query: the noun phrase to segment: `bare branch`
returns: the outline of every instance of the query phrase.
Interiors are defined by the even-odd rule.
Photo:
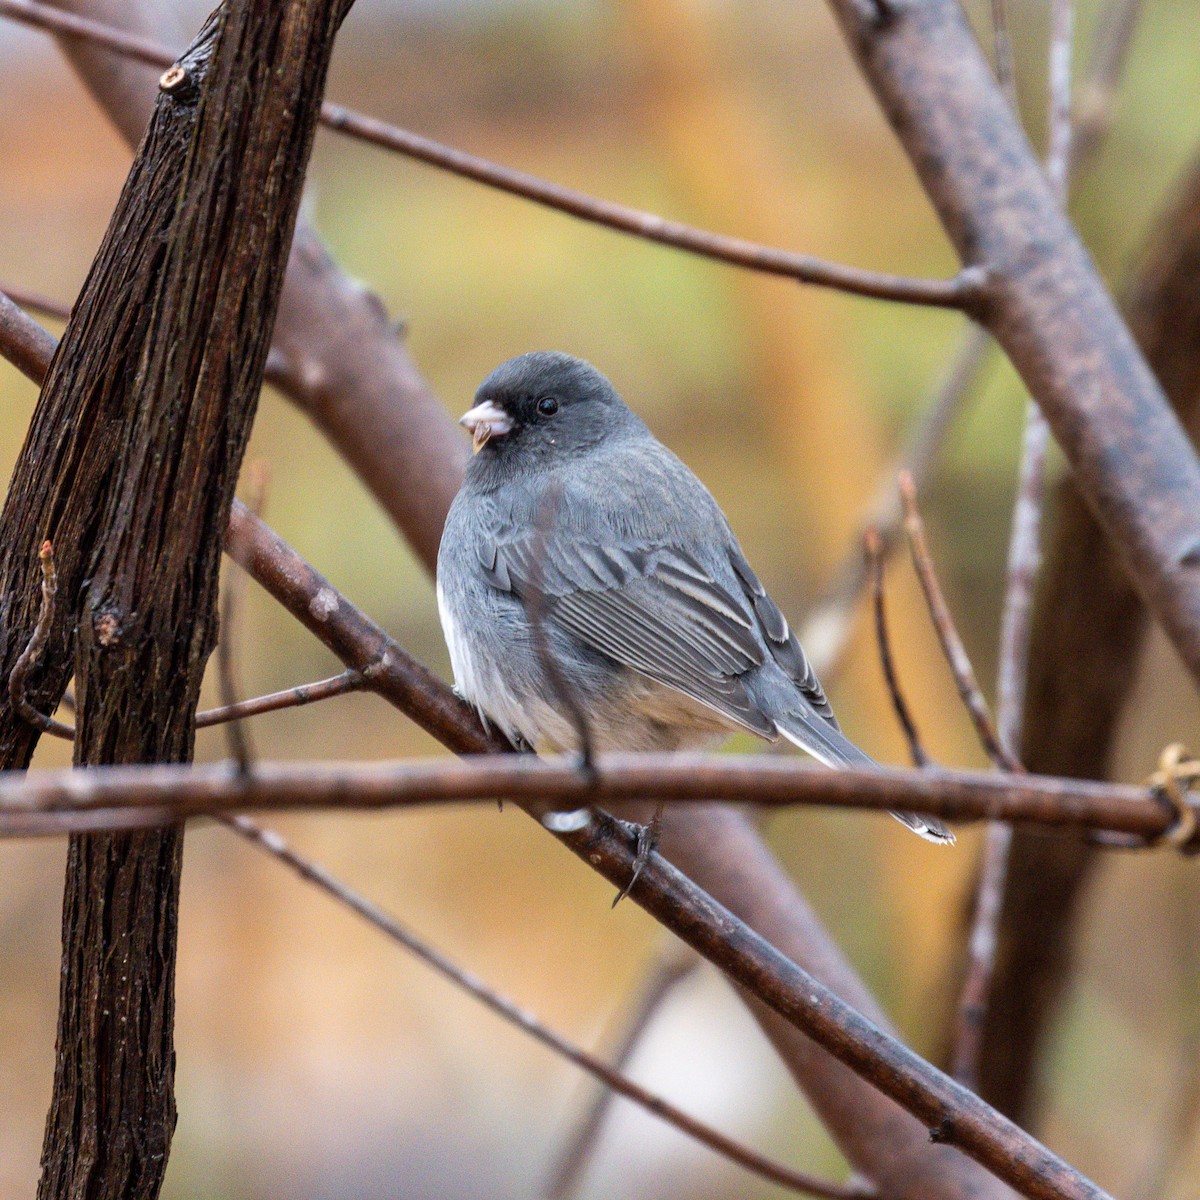
[[[1049,428],[1035,402],[1028,401],[1007,565],[998,656],[997,704],[999,741],[1014,762],[1022,755],[1020,740],[1025,703],[1034,584],[1041,558],[1041,533]],[[999,926],[1007,883],[1013,834],[1011,827],[996,822],[987,829],[979,873],[972,924],[968,940],[967,964],[952,1052],[952,1072],[959,1081],[977,1090],[983,1028],[995,971]],[[1071,48],[1074,12],[1073,0],[1052,0],[1052,24],[1048,60],[1048,141],[1045,169],[1054,195],[1066,206],[1071,139]]]
[[[1200,464],[1165,398],[994,81],[957,0],[891,3],[886,23],[873,20],[860,0],[829,0],[850,47],[896,132],[963,260],[985,265],[990,283],[981,318],[1007,353],[1049,422],[1089,504],[1120,553],[1145,602],[1160,620],[1194,678],[1200,679],[1200,590],[1194,577],[1200,565],[1200,508],[1188,500],[1200,494]]]
[[[900,686],[891,649],[885,608],[884,569],[881,539],[878,531],[872,528],[867,531],[864,542],[868,573],[871,577],[874,619],[878,651],[888,690],[893,706],[909,747],[910,757],[916,767],[927,767],[931,761],[921,741],[910,709]]]
[[[905,530],[908,537],[913,563],[923,590],[943,652],[950,667],[960,695],[970,715],[984,749],[996,765],[1006,770],[1020,770],[1020,766],[1008,753],[998,736],[987,705],[942,590],[928,546],[911,475],[903,471],[898,479],[905,512]]]
[[[658,1095],[649,1091],[590,1053],[566,1040],[524,1009],[483,983],[479,978],[457,966],[449,958],[410,931],[384,910],[343,883],[320,865],[294,851],[277,832],[260,827],[244,816],[221,817],[226,825],[256,847],[270,855],[415,956],[504,1019],[601,1082],[609,1092],[619,1094],[721,1155],[756,1175],[798,1192],[834,1200],[874,1200],[877,1194],[873,1188],[839,1184],[791,1169],[750,1149],[691,1116]]]
[[[20,371],[38,381],[43,376],[56,347],[56,339],[40,325],[30,320],[5,291],[0,290],[0,353]]]
[[[195,724],[198,729],[222,724],[269,712],[306,705],[360,690],[367,685],[363,674],[356,670],[347,670],[329,678],[297,686],[277,692],[203,711],[197,713]]]
[[[983,278],[969,267],[950,280],[916,279],[856,268],[703,230],[644,211],[592,196],[495,163],[327,101],[322,107],[321,122],[330,129],[583,220],[656,243],[762,273],[776,275],[861,296],[927,306],[968,310],[977,302]],[[0,15],[53,32],[94,39],[108,49],[166,67],[175,61],[174,53],[90,20],[63,13],[35,0],[0,0]]]
[[[697,807],[719,800],[768,808],[816,804],[870,813],[902,805],[961,823],[994,819],[1051,827],[1111,831],[1154,845],[1178,824],[1177,810],[1152,788],[1051,777],[937,769],[932,771],[893,768],[824,770],[781,756],[684,753],[598,755],[593,779],[584,778],[571,758],[487,753],[481,733],[476,748],[462,760],[432,759],[372,763],[332,762],[258,763],[249,779],[221,764],[188,768],[166,766],[0,774],[0,834],[60,833],[68,824],[25,820],[41,815],[90,814],[80,827],[142,827],[224,812],[333,809],[353,811],[483,802],[501,797],[529,805],[551,805],[571,811],[592,801],[614,806],[660,794],[667,803]],[[438,725],[426,708],[442,700],[442,687],[427,695],[423,686],[398,683],[412,660],[375,679],[375,689],[424,725]],[[1190,795],[1186,801],[1194,812],[1200,809]]]

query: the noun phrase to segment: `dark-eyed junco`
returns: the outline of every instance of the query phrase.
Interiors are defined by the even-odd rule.
[[[476,451],[447,519],[440,547],[437,584],[439,608],[459,693],[506,735],[544,751],[578,749],[576,728],[559,695],[569,686],[598,751],[670,750],[711,745],[738,728],[772,740],[781,734],[827,765],[875,765],[840,730],[817,678],[783,615],[750,568],[724,515],[699,478],[653,436],[604,376],[586,362],[562,353],[534,352],[509,360],[486,377],[462,423],[472,432]],[[897,819],[930,841],[953,842],[951,832],[933,817],[895,812]],[[544,520],[552,496],[553,521]],[[557,677],[547,678],[547,656]]]

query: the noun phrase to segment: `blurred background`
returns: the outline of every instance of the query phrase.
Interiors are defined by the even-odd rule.
[[[772,593],[797,624],[846,556],[860,521],[962,335],[962,318],[797,287],[631,240],[320,131],[307,212],[345,270],[365,280],[406,323],[415,361],[456,416],[495,363],[530,348],[561,348],[591,359],[712,488]],[[329,98],[562,183],[707,227],[884,271],[948,276],[956,264],[947,242],[822,5],[709,1],[358,0],[339,41]],[[225,831],[197,823],[187,834],[177,1005],[179,1123],[166,1184],[167,1197],[533,1197],[590,1088],[584,1079]],[[483,808],[387,816],[279,818],[294,843],[568,1036],[606,1046],[665,938],[631,903],[610,911],[611,890],[514,810]],[[1046,1063],[1049,1144],[1111,1191],[1137,1194],[1160,1147],[1182,1056],[1194,1054],[1197,998],[1195,870],[1167,853],[1108,856],[1089,889],[1079,966]],[[772,817],[770,841],[914,1047],[931,1054],[943,1040],[948,980],[979,835],[967,829],[953,852],[926,846],[884,817],[808,812]],[[47,37],[0,23],[0,282],[72,300],[98,244],[130,157]],[[302,416],[268,390],[249,453],[272,473],[266,515],[284,537],[412,651],[449,678],[430,582],[366,492]],[[841,1175],[846,1169],[732,992],[704,967],[670,1001],[632,1064],[635,1076],[723,1128],[802,1168]],[[1147,2],[1110,138],[1073,209],[1102,271],[1117,285],[1200,137],[1194,2]],[[32,1196],[52,1075],[64,843],[53,841],[0,842],[0,1200]],[[995,357],[950,435],[923,501],[935,551],[972,656],[990,690],[1023,393],[1009,368]],[[761,1196],[781,1194],[619,1102],[583,1184],[588,1197]],[[251,732],[261,757],[385,758],[439,751],[379,699],[352,697],[256,719]],[[930,750],[945,764],[983,766],[905,564],[897,559],[888,580],[899,666]],[[1121,776],[1143,778],[1167,741],[1200,742],[1195,693],[1159,637],[1152,638],[1122,736]],[[250,585],[240,637],[246,694],[276,690],[339,669],[322,647]],[[829,690],[847,732],[882,761],[905,761],[862,612],[849,655]],[[1010,0],[1022,106],[1034,142],[1042,140],[1046,4]],[[36,388],[0,362],[0,470],[7,479],[34,405]],[[1076,62],[1086,61],[1098,5],[1080,2]],[[198,26],[206,6],[177,2],[180,45]],[[200,733],[198,758],[224,757],[220,730]],[[37,765],[68,763],[65,746],[45,740]],[[1181,1170],[1169,1196],[1200,1195]],[[987,4],[968,6],[982,28]]]

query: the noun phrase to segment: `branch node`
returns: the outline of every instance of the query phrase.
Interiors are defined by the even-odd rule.
[[[929,1139],[932,1144],[953,1144],[955,1137],[955,1123],[953,1117],[946,1115],[937,1124],[929,1129]]]
[[[95,635],[100,646],[110,648],[121,643],[124,631],[122,624],[117,614],[111,610],[103,610],[95,615],[92,622]]]

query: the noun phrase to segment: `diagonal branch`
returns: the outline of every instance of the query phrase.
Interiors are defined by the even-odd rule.
[[[898,135],[962,259],[985,266],[989,281],[981,318],[1010,357],[1046,417],[1088,503],[1119,552],[1142,597],[1160,621],[1195,679],[1200,673],[1200,464],[1003,98],[956,0],[829,0],[851,48]]]
[[[917,279],[856,268],[693,227],[658,215],[602,199],[488,160],[330,102],[322,106],[321,122],[330,129],[585,221],[653,242],[739,267],[867,297],[935,307],[969,309],[977,298],[982,277],[969,269],[950,280]],[[176,54],[142,38],[33,0],[0,0],[0,15],[71,38],[86,38],[105,48],[146,63],[169,67]]]
[[[878,1011],[830,947],[819,970],[838,977],[840,989],[862,999],[854,1008],[658,855],[651,855],[629,893],[632,899],[721,970],[790,1030],[803,1034],[811,1055],[815,1046],[869,1085],[853,1087],[821,1060],[793,1065],[797,1076],[814,1087],[814,1100],[823,1111],[850,1112],[852,1122],[886,1153],[903,1140],[916,1149],[923,1123],[935,1143],[955,1145],[1033,1200],[1103,1200],[1105,1193],[993,1109],[901,1045],[882,1026],[861,1013]],[[234,502],[228,545],[246,570],[348,666],[365,672],[373,687],[459,754],[504,751],[507,747],[483,730],[469,708],[338,592],[264,524]],[[626,887],[637,862],[636,848],[623,827],[599,811],[562,814],[554,804],[531,804],[526,810],[572,852],[619,887]],[[947,1159],[926,1149],[916,1163],[880,1162],[890,1195],[986,1195],[989,1186],[961,1160]],[[734,818],[718,809],[690,823],[688,833],[710,843],[718,827],[736,862],[759,856],[750,873],[760,887],[784,888],[766,851],[735,843],[744,834]],[[909,1114],[877,1109],[876,1090]],[[763,1021],[773,1040],[784,1041],[774,1021]],[[593,781],[572,770],[572,778],[589,789]],[[797,901],[788,897],[794,919]]]
[[[717,1131],[632,1080],[593,1055],[569,1042],[522,1008],[489,987],[414,934],[377,905],[348,887],[318,864],[297,853],[275,832],[258,826],[243,816],[221,818],[233,831],[350,910],[504,1019],[601,1082],[609,1094],[619,1094],[717,1153],[758,1176],[789,1189],[829,1200],[875,1200],[877,1193],[870,1186],[834,1183],[790,1168],[764,1156]]]

